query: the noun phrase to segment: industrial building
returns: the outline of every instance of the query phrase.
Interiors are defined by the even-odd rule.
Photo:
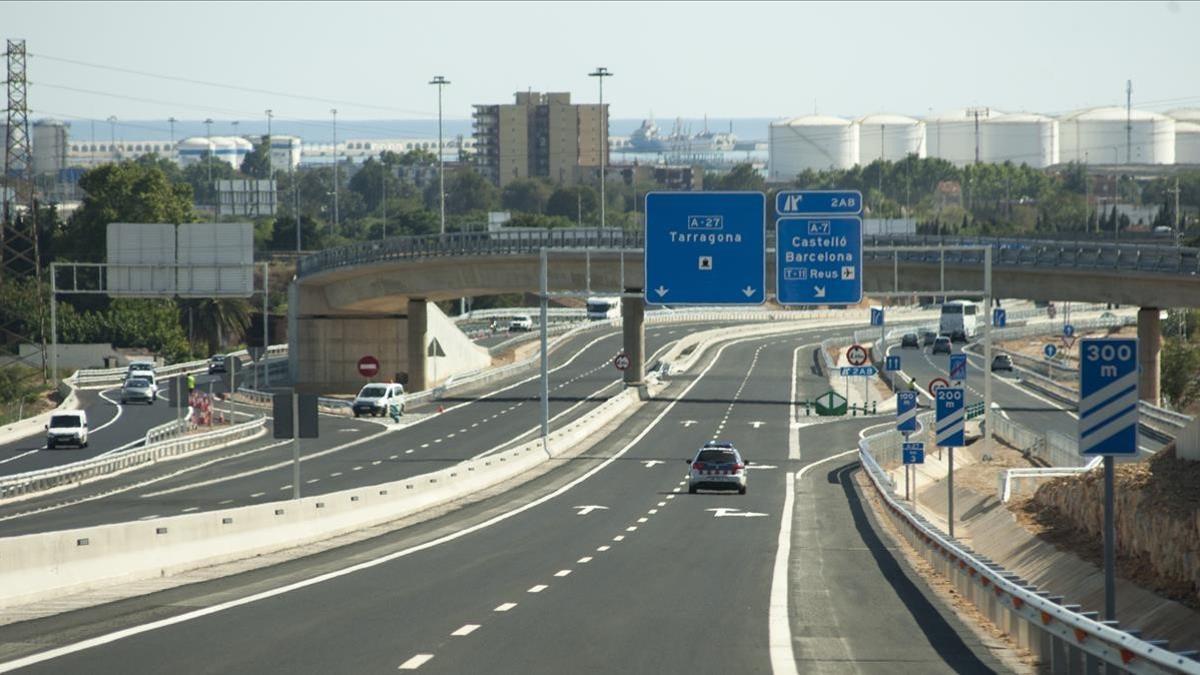
[[[502,188],[513,180],[534,177],[545,177],[560,184],[573,184],[598,173],[602,148],[607,162],[608,142],[608,109],[592,104],[571,104],[569,92],[545,92],[516,92],[514,104],[474,105],[474,135],[477,171]]]
[[[809,115],[775,122],[770,125],[768,144],[770,161],[768,178],[772,179],[787,180],[806,170],[849,169],[859,161],[859,126],[847,120],[831,116]]]

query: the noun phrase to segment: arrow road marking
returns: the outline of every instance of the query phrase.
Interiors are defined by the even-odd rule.
[[[742,291],[747,298],[753,296],[756,290],[748,285],[746,288],[742,289]]]
[[[826,297],[826,288],[823,286],[814,286],[814,297],[818,298],[822,298]]]
[[[714,517],[718,518],[725,517],[765,517],[769,514],[764,513],[750,512],[743,512],[735,508],[717,507],[719,508],[710,508],[705,510],[714,512]]]
[[[753,421],[749,423],[754,429],[757,429],[761,427],[766,422],[758,421]]]
[[[598,510],[607,510],[609,507],[598,505],[584,505],[572,507],[580,510],[577,515],[582,516],[587,515],[593,511]]]
[[[698,423],[697,422],[696,420],[681,420],[681,424],[686,427],[689,427]]]
[[[665,288],[661,284],[655,291],[660,298],[664,296],[668,293],[669,289]]]
[[[647,468],[651,468],[658,464],[665,464],[665,462],[661,460],[645,460],[642,462]]]

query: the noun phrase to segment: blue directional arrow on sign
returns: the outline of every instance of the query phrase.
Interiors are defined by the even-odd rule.
[[[1080,345],[1079,450],[1082,455],[1133,455],[1137,453],[1138,391],[1137,339],[1083,339]]]
[[[942,387],[936,393],[936,444],[941,447],[964,447],[965,421],[964,390],[960,387]]]
[[[883,326],[885,318],[883,307],[870,307],[870,325],[875,326]]]
[[[997,308],[993,310],[993,327],[1002,328],[1006,326],[1006,310],[1002,308]]]
[[[916,391],[902,391],[897,393],[897,430],[903,432],[917,432],[917,406],[918,396]]]
[[[951,354],[949,358],[949,376],[952,381],[961,382],[966,379],[967,362],[967,358],[966,354]]]
[[[1075,327],[1071,324],[1064,324],[1063,329],[1063,336],[1068,338],[1073,337],[1075,333]]]
[[[856,304],[862,300],[862,219],[857,217],[834,217],[830,218],[780,218],[777,222],[776,268],[777,272],[777,299],[782,305],[805,304]]]
[[[906,442],[902,444],[903,464],[924,464],[924,452],[923,443],[919,442]]]
[[[897,372],[902,369],[901,362],[901,357],[898,355],[887,355],[885,359],[885,370],[892,372]]]
[[[1043,349],[1044,356],[1048,359],[1052,359],[1057,353],[1057,347],[1053,344],[1046,344]]]
[[[778,215],[852,215],[862,213],[863,203],[861,192],[854,190],[811,190],[807,191],[782,191],[776,194],[776,211]]]
[[[765,196],[757,192],[658,192],[646,194],[645,275],[645,302],[652,304],[686,305],[691,304],[762,304],[765,300]]]

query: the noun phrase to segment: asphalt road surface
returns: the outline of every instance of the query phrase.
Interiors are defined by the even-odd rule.
[[[794,401],[816,396],[829,386],[807,370],[820,331],[801,336],[750,338],[711,351],[694,375],[679,379],[584,455],[511,492],[390,535],[267,569],[0,629],[2,659],[42,652],[27,672],[66,673],[393,672],[398,669],[437,673],[685,673],[846,672],[885,673],[992,672],[1003,668],[894,551],[866,506],[855,481],[858,432],[885,419],[802,420],[792,437]],[[699,445],[714,438],[732,440],[753,463],[748,493],[687,493],[684,462]]]

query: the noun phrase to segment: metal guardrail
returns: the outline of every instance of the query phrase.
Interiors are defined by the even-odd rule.
[[[77,388],[88,388],[98,386],[119,384],[123,381],[128,369],[124,367],[105,369],[80,369],[67,379]],[[200,372],[207,369],[209,359],[199,360],[163,366],[155,369],[156,376],[160,378],[176,375]],[[287,354],[287,344],[269,346],[264,357],[266,359]],[[248,350],[237,350],[226,355],[241,358],[248,358]]]
[[[1144,640],[1109,623],[1100,621],[1095,613],[1083,612],[1029,583],[944,533],[896,496],[894,480],[883,469],[876,455],[885,456],[884,463],[898,462],[895,456],[901,434],[892,430],[863,438],[858,445],[861,463],[902,537],[942,575],[952,582],[962,597],[969,601],[995,626],[1016,637],[1021,646],[1035,652],[1055,673],[1098,672],[1101,662],[1121,672],[1140,673],[1179,673],[1200,674],[1200,663],[1186,655],[1172,652],[1159,642]]]
[[[297,274],[301,278],[330,269],[389,261],[451,256],[533,254],[544,248],[590,247],[634,250],[643,247],[644,237],[640,230],[585,228],[562,228],[543,230],[520,230],[398,237],[379,241],[363,242],[323,251],[300,259]],[[1192,277],[1200,275],[1200,249],[1164,245],[1076,242],[980,237],[939,237],[912,235],[877,235],[864,238],[866,247],[925,246],[989,246],[993,249],[992,262],[994,268],[1023,268],[1038,267],[1133,271]],[[890,262],[894,259],[911,263],[938,264],[943,260],[950,265],[983,265],[983,250],[908,251],[888,252],[866,250],[864,260],[874,262]],[[768,231],[767,248],[773,251],[774,231]]]
[[[260,418],[214,432],[182,437],[163,441],[108,456],[104,456],[56,467],[7,476],[0,479],[0,500],[7,499],[117,473],[129,469],[233,441],[241,440],[255,435],[263,429],[266,422],[265,418]]]

